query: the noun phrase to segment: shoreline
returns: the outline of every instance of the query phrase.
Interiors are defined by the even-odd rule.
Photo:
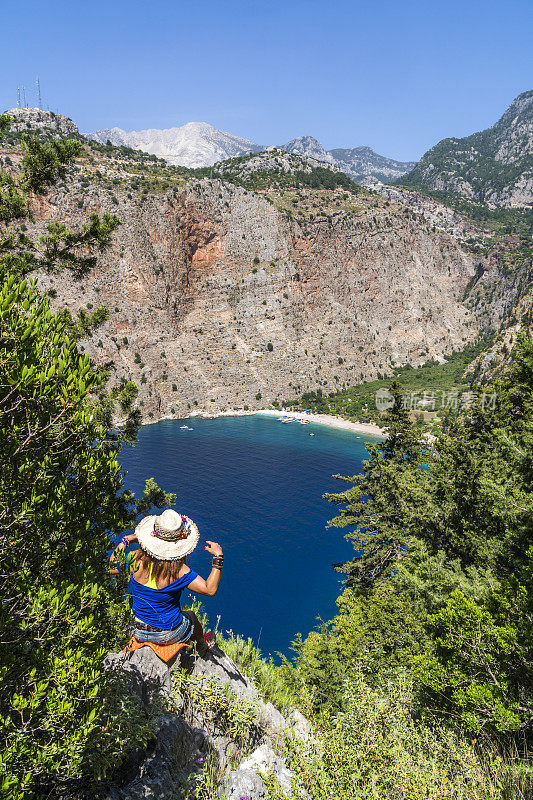
[[[272,409],[262,409],[253,413],[260,415],[278,417],[285,416],[308,420],[311,423],[319,424],[338,429],[384,439],[388,437],[384,430],[374,423],[360,423],[347,420],[343,418],[328,414],[321,414],[301,412],[285,412]]]
[[[304,419],[312,423],[376,438],[385,439],[387,435],[384,430],[374,423],[358,423],[328,414],[320,414],[301,412],[286,412],[274,409],[264,409],[243,411],[237,409],[212,413],[198,412],[185,417],[164,416],[157,420],[142,421],[142,426],[156,424],[162,421],[179,421],[192,420],[196,418],[203,419],[213,419],[223,417],[232,417],[260,415],[272,417],[289,416],[299,420]]]

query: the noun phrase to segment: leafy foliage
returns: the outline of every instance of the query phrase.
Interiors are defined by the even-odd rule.
[[[227,736],[242,748],[256,733],[254,720],[257,711],[256,704],[235,693],[228,685],[224,685],[216,675],[203,676],[195,674],[190,675],[184,668],[177,668],[172,672],[173,686],[173,698],[177,709],[192,708],[201,714],[204,729],[209,733]]]
[[[493,752],[488,764],[481,762],[473,747],[445,727],[429,720],[417,721],[413,718],[413,694],[411,682],[404,673],[399,673],[394,680],[385,681],[377,688],[370,688],[361,677],[344,681],[341,711],[337,712],[328,725],[318,729],[315,741],[288,740],[290,767],[313,800],[329,800],[336,797],[345,800],[437,800],[458,800],[506,797],[524,798],[519,781],[513,780],[507,765]],[[280,800],[285,795],[273,784],[268,800]],[[302,796],[295,786],[290,799]]]
[[[342,510],[330,525],[347,528],[356,555],[343,566],[348,587],[338,600],[339,614],[301,642],[296,642],[297,658],[293,682],[308,689],[310,709],[327,728],[325,713],[346,712],[344,682],[362,679],[367,687],[379,687],[406,671],[414,685],[415,716],[431,713],[458,732],[480,735],[485,750],[493,738],[504,751],[513,746],[527,749],[533,731],[531,697],[533,649],[531,592],[533,435],[533,340],[524,333],[518,335],[509,372],[492,386],[498,399],[493,408],[476,406],[452,413],[431,448],[416,438],[416,429],[397,403],[384,416],[391,436],[382,444],[372,444],[362,473],[347,480],[349,488],[328,498]],[[398,386],[390,389],[397,397]]]
[[[466,597],[459,591],[454,592],[445,607],[437,614],[428,618],[435,641],[435,653],[426,653],[420,658],[418,676],[422,683],[433,692],[434,696],[451,710],[458,710],[467,727],[477,734],[487,726],[505,732],[529,728],[533,721],[533,701],[530,693],[533,682],[533,668],[531,657],[533,650],[533,547],[530,551],[531,560],[525,572],[523,582],[512,576],[499,589],[489,592],[479,604]]]
[[[418,468],[423,457],[422,444],[418,434],[410,422],[408,412],[402,408],[399,384],[393,383],[390,390],[395,402],[385,415],[384,420],[388,436],[384,443],[376,443],[369,446],[370,459],[364,463],[365,472],[351,478],[336,477],[353,485],[347,491],[339,493],[330,493],[325,496],[333,503],[343,506],[339,514],[329,524],[336,527],[355,526],[345,537],[353,542],[357,557],[342,567],[347,573],[348,585],[370,586],[379,576],[387,573],[393,564],[404,557],[407,546],[406,509],[410,503],[416,503],[417,486],[422,474]]]
[[[109,579],[107,553],[114,541],[153,501],[165,504],[174,500],[150,482],[140,502],[124,490],[117,456],[123,436],[110,427],[114,400],[105,390],[106,373],[96,370],[76,346],[76,337],[108,314],[101,308],[91,320],[80,318],[76,326],[65,314],[54,314],[28,273],[37,266],[81,268],[91,262],[93,248],[105,247],[118,220],[93,218],[78,234],[57,223],[48,225],[48,234],[35,241],[14,224],[30,216],[28,198],[42,191],[67,170],[78,147],[68,141],[43,144],[34,139],[24,139],[26,151],[19,176],[2,176],[2,220],[0,232],[0,448],[3,467],[0,476],[0,638],[3,646],[0,673],[0,771],[3,795],[23,799],[53,795],[102,777],[130,747],[150,737],[153,725],[134,701],[126,698],[119,678],[104,675],[102,660],[105,651],[127,636],[126,574]],[[138,419],[133,405],[134,391],[126,385],[117,396],[127,417],[126,436],[134,437]]]
[[[489,347],[493,337],[487,337],[461,350],[447,355],[443,363],[431,360],[415,368],[410,365],[395,368],[378,380],[364,381],[327,395],[320,389],[308,392],[294,399],[288,399],[281,404],[304,409],[311,409],[319,413],[330,413],[354,420],[382,424],[382,415],[376,406],[375,400],[376,392],[386,385],[385,381],[397,380],[403,394],[414,398],[413,403],[415,407],[417,402],[425,397],[434,399],[434,406],[429,406],[426,415],[436,421],[440,413],[447,413],[443,408],[452,394],[457,395],[472,388],[472,380],[465,377],[465,370],[472,361]]]

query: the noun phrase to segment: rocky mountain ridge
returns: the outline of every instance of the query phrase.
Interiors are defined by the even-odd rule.
[[[269,148],[219,130],[206,123],[188,123],[180,127],[163,130],[154,129],[128,132],[116,127],[88,133],[87,137],[104,144],[108,141],[118,146],[123,145],[144,151],[165,159],[168,163],[193,168],[211,166],[226,159],[260,152]],[[357,183],[369,185],[378,181],[389,181],[404,175],[414,167],[415,162],[400,162],[381,156],[368,147],[326,151],[318,140],[310,136],[302,136],[283,145],[278,145],[277,149],[326,163],[341,169]]]
[[[379,155],[367,145],[354,148],[344,149],[335,149],[330,151],[336,165],[358,184],[370,186],[377,182],[390,183],[413,169],[417,162],[402,162]]]
[[[247,139],[221,131],[206,123],[200,122],[191,122],[181,126],[163,130],[153,129],[126,132],[117,127],[96,131],[86,136],[104,144],[108,141],[115,145],[122,145],[138,149],[165,159],[168,163],[192,168],[210,166],[225,159],[260,151],[265,148]]]
[[[313,159],[322,161],[337,167],[350,177],[355,183],[366,186],[373,186],[376,182],[389,183],[406,174],[415,167],[416,162],[401,162],[380,155],[367,146],[326,151],[318,140],[310,136],[302,136],[280,147],[281,149]]]
[[[399,184],[415,190],[435,192],[442,197],[448,194],[454,194],[495,207],[525,207],[533,205],[533,89],[518,96],[499,120],[490,128],[461,139],[455,138],[444,139],[427,152],[412,171],[398,180]]]

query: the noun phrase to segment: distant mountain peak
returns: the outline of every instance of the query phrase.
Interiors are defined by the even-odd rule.
[[[181,126],[165,129],[150,129],[127,132],[119,128],[103,129],[87,135],[88,137],[105,144],[108,140],[117,145],[124,145],[156,155],[175,165],[187,166],[191,168],[209,166],[228,158],[261,151],[262,147],[247,139],[220,130],[205,122],[190,122]]]
[[[205,167],[234,157],[262,152],[266,148],[252,141],[218,129],[206,122],[189,122],[181,126],[162,130],[154,129],[127,132],[117,127],[97,131],[87,136],[105,144],[108,140],[117,145],[125,145],[157,155],[172,164],[190,167]],[[277,148],[285,152],[336,167],[345,172],[354,182],[368,185],[379,181],[390,182],[407,173],[415,166],[415,162],[398,162],[375,153],[369,146],[362,146],[339,150],[326,151],[321,142],[313,136],[303,135]]]
[[[331,164],[335,163],[333,157],[323,147],[322,143],[317,139],[308,135],[295,138],[281,147],[284,151],[298,155],[301,155],[321,161]]]

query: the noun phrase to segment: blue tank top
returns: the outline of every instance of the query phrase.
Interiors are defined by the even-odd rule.
[[[140,583],[131,576],[130,581],[130,587],[132,595],[132,607],[136,618],[142,622],[151,626],[166,630],[174,629],[180,624],[183,618],[180,603],[181,596],[183,589],[191,583],[199,575],[191,569],[185,575],[161,589],[154,588]]]

